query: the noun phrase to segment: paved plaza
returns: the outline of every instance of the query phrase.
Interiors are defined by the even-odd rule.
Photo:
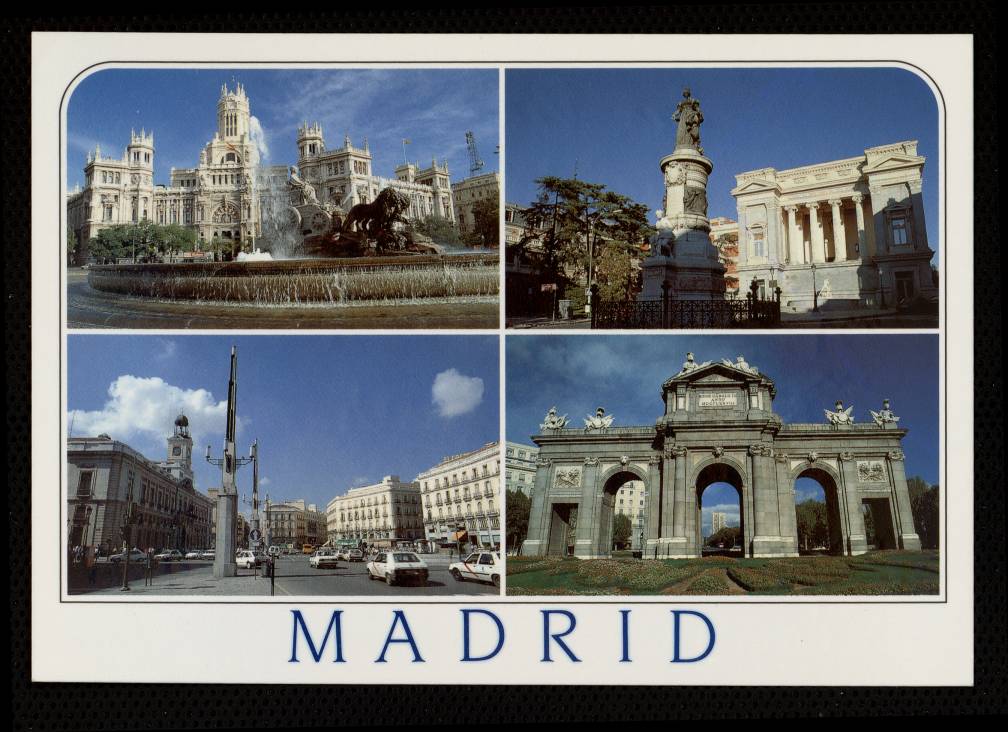
[[[402,585],[389,586],[385,582],[369,579],[365,562],[340,562],[336,569],[317,569],[310,567],[308,556],[284,556],[279,558],[276,565],[275,596],[412,596],[499,595],[499,590],[490,584],[455,581],[448,572],[448,566],[453,560],[445,555],[421,555],[431,572],[426,586]],[[124,592],[117,586],[88,591],[85,587],[72,595],[132,597],[156,596],[163,597],[210,596],[271,596],[271,581],[249,570],[239,569],[237,577],[214,581],[212,574],[212,561],[181,563],[172,567],[173,572],[156,575],[151,586],[145,586],[143,579],[131,579],[129,593]]]

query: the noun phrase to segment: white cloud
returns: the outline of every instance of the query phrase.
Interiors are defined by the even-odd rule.
[[[155,360],[161,361],[170,360],[176,355],[178,345],[176,341],[167,339],[158,339],[157,342],[161,348],[154,356]]]
[[[472,411],[481,403],[484,391],[484,383],[481,378],[465,376],[453,368],[437,374],[432,387],[432,401],[437,406],[439,415],[443,417],[452,417],[461,415]]]
[[[255,115],[250,115],[250,140],[256,145],[259,155],[260,161],[265,162],[269,160],[269,148],[266,133],[259,120]]]
[[[71,410],[69,416],[74,426],[74,435],[93,436],[104,433],[117,440],[126,442],[138,438],[145,440],[155,438],[159,441],[170,433],[176,415],[182,410],[188,416],[195,444],[200,444],[196,434],[222,434],[225,427],[227,400],[215,401],[211,393],[204,389],[185,389],[167,383],[159,377],[139,377],[131,375],[120,375],[108,388],[109,398],[100,410]]]

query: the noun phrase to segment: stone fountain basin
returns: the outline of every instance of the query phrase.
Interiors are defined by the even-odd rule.
[[[123,295],[171,300],[197,300],[267,304],[343,303],[360,301],[466,297],[497,295],[499,287],[499,255],[495,252],[439,255],[419,255],[210,263],[174,263],[98,265],[89,269],[88,282],[94,290]]]

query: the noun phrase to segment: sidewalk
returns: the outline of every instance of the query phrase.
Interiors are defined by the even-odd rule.
[[[86,592],[76,592],[75,595],[115,595],[124,599],[148,595],[162,597],[175,595],[180,596],[259,596],[270,596],[270,579],[253,576],[250,570],[239,570],[239,576],[225,579],[215,580],[212,573],[212,564],[186,571],[154,576],[152,585],[145,585],[142,576],[139,580],[131,579],[129,592],[123,592],[118,586]]]
[[[551,319],[547,317],[510,317],[506,319],[506,327],[516,329],[543,328],[568,329],[590,329],[591,325],[591,318],[581,318],[565,320],[557,319]]]

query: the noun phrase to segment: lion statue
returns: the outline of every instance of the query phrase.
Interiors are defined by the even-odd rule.
[[[379,239],[384,232],[391,232],[395,223],[407,223],[402,214],[410,205],[409,199],[402,193],[388,187],[381,190],[373,202],[357,204],[351,208],[343,222],[341,232],[356,232],[365,236],[369,239]]]

